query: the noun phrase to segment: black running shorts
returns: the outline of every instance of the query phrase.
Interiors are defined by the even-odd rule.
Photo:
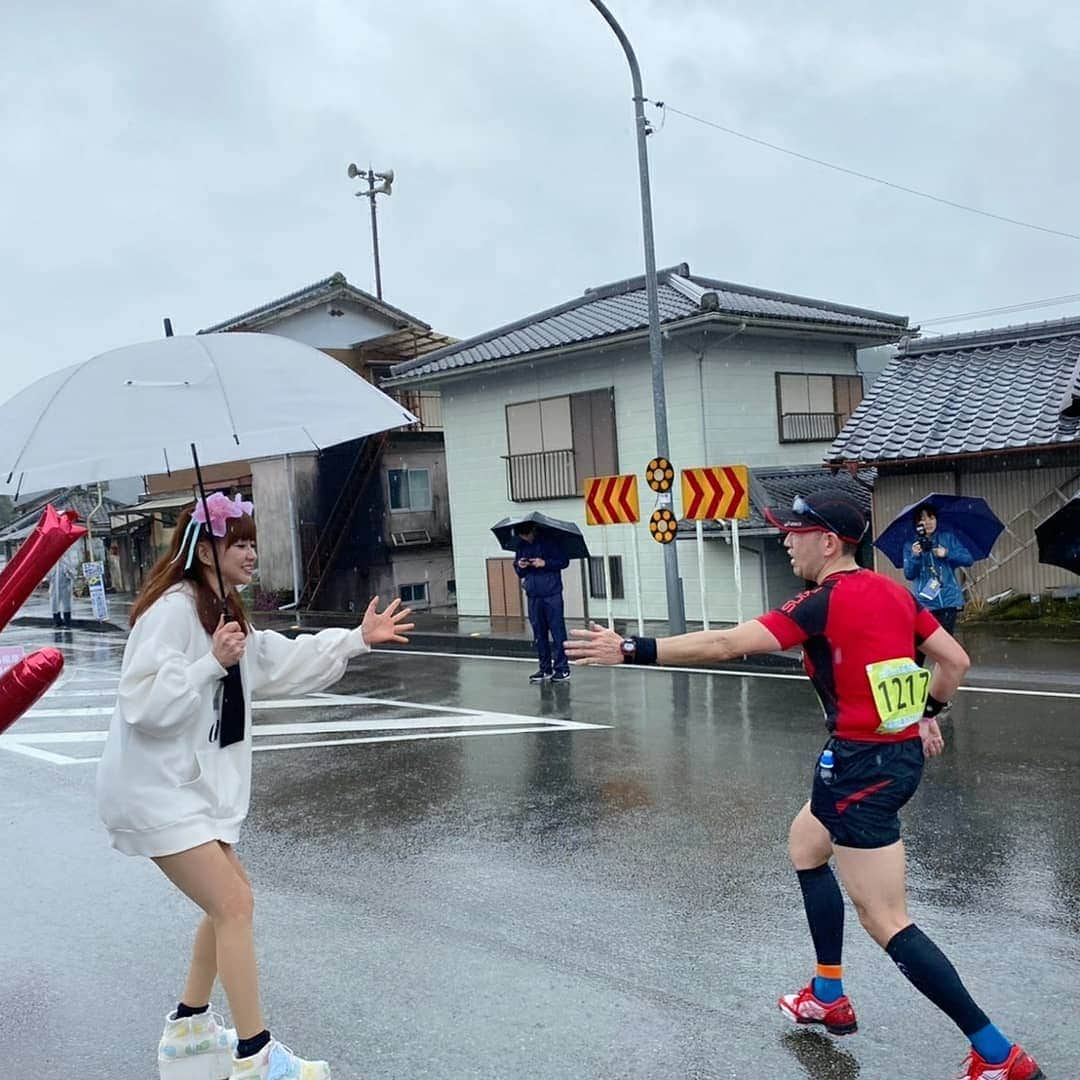
[[[899,811],[917,790],[922,774],[924,759],[921,738],[915,737],[898,742],[878,743],[831,739],[827,744],[833,751],[835,761],[832,784],[822,781],[816,760],[810,811],[828,830],[834,844],[846,847],[869,849],[888,846],[900,840]]]

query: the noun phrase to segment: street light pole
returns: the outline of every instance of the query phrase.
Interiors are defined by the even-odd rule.
[[[652,374],[655,433],[658,456],[670,460],[660,319],[646,138],[650,129],[645,115],[641,73],[636,56],[627,36],[602,0],[590,0],[614,32],[627,56],[633,85],[645,262],[645,278],[649,323],[649,346]],[[686,628],[682,586],[679,576],[676,541],[663,545],[669,628],[672,634],[683,634]],[[671,506],[671,494],[660,495],[661,504]]]
[[[378,299],[382,300],[382,288],[377,226],[376,196],[380,194],[390,195],[395,174],[393,170],[377,172],[370,168],[366,171],[358,169],[354,162],[348,166],[347,176],[351,179],[365,179],[368,185],[367,189],[355,192],[356,197],[369,197],[370,207],[376,294]]]
[[[377,229],[377,219],[374,176],[373,172],[369,170],[367,177],[368,181],[368,192],[366,193],[370,203],[371,222],[373,245],[373,253],[375,273],[376,293],[378,299],[382,300],[382,288]]]

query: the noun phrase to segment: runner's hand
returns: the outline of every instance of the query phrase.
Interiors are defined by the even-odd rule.
[[[370,646],[386,642],[408,644],[408,639],[405,634],[414,629],[414,624],[402,622],[411,614],[411,609],[400,607],[401,599],[394,599],[382,612],[377,611],[379,599],[376,595],[370,602],[365,612],[361,627],[365,643]]]
[[[573,640],[566,642],[564,646],[567,657],[576,665],[591,666],[595,665],[614,666],[624,662],[621,648],[622,636],[592,621],[588,630],[574,629],[570,631]]]
[[[944,748],[944,739],[936,718],[923,718],[919,724],[919,730],[923,745],[924,755],[929,758],[940,755]]]
[[[227,669],[238,663],[246,648],[246,637],[239,624],[235,621],[226,622],[223,614],[212,638],[212,652],[215,658],[221,666]]]

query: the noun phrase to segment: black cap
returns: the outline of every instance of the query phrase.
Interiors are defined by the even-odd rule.
[[[840,494],[817,494],[809,497],[796,496],[791,509],[786,511],[765,510],[765,515],[771,524],[785,532],[799,532],[822,531],[833,532],[846,542],[857,545],[865,535],[869,524],[865,513],[853,498]]]

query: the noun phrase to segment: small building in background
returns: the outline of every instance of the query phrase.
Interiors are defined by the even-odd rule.
[[[990,557],[963,573],[969,596],[985,599],[1005,593],[1034,594],[1075,583],[1075,575],[1039,563],[1034,528],[1080,490],[1080,317],[938,337],[905,340],[828,451],[825,459],[831,467],[877,468],[872,510],[880,531],[904,507],[932,492],[983,497],[1006,526]],[[899,578],[903,576],[878,552],[877,569]]]
[[[256,603],[268,606],[290,605],[340,611],[361,611],[372,594],[388,599],[399,595],[420,609],[453,603],[454,585],[440,400],[438,391],[392,392],[419,420],[410,427],[285,457],[228,463],[203,469],[209,487],[241,492],[255,502],[259,537],[259,573]],[[421,320],[351,285],[340,272],[321,281],[204,329],[200,333],[242,332],[273,333],[319,348],[377,386],[393,364],[410,361],[453,342]],[[179,508],[191,501],[195,480],[191,469],[147,478],[148,501],[125,510],[129,518],[142,518],[140,534],[149,548],[159,550],[167,542]],[[299,387],[304,372],[296,372]]]

